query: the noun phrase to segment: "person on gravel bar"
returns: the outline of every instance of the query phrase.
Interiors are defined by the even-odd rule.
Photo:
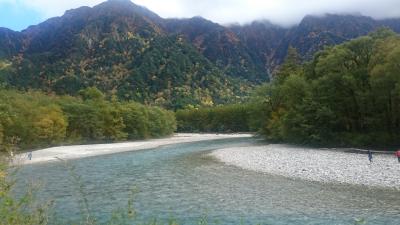
[[[373,156],[371,151],[369,149],[368,152],[368,158],[371,164],[373,161]]]
[[[400,162],[400,148],[398,151],[397,150],[395,154],[398,159],[399,164]]]

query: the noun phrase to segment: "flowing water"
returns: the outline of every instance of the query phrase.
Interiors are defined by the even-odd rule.
[[[378,189],[371,189],[359,186],[323,184],[291,179],[244,170],[218,162],[207,155],[211,150],[226,147],[255,145],[258,141],[252,138],[232,139],[171,145],[154,149],[72,160],[67,163],[75,167],[73,171],[81,176],[80,181],[83,186],[84,195],[88,199],[90,212],[100,224],[107,222],[115,211],[124,211],[128,209],[127,205],[131,191],[135,190],[133,205],[137,213],[135,220],[129,223],[157,220],[163,222],[174,219],[180,224],[198,224],[206,219],[209,224],[350,224],[355,224],[355,219],[365,219],[365,224],[384,225],[400,225],[400,192]],[[41,183],[39,198],[54,201],[54,223],[70,224],[81,219],[81,208],[79,202],[83,199],[78,187],[64,163],[58,162],[25,166],[20,170],[18,187],[21,191],[30,182]]]

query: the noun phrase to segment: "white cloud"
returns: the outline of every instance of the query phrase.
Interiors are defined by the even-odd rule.
[[[267,19],[279,24],[288,25],[296,23],[307,14],[340,13],[359,13],[376,18],[400,17],[400,0],[203,0],[199,1],[189,0],[132,0],[137,4],[145,6],[163,17],[190,17],[199,15],[219,23],[229,23],[236,22],[245,23],[257,19]],[[72,8],[76,8],[84,5],[89,6],[93,6],[102,2],[104,0],[0,0],[0,3],[8,3],[17,4],[31,8],[41,13],[44,18],[62,15],[64,11]]]
[[[74,8],[77,8],[81,6],[93,6],[102,2],[104,1],[102,0],[49,0],[18,0],[16,1],[22,2],[28,6],[29,7],[34,9],[39,12],[40,12],[46,17],[50,17],[59,16],[63,14],[66,10]]]
[[[357,13],[378,18],[400,17],[400,0],[204,0],[200,1],[184,0],[173,0],[174,5],[179,5],[181,9],[178,13],[173,14],[169,13],[168,1],[154,0],[136,0],[157,12],[161,15],[167,17],[188,17],[196,15],[200,15],[217,22],[224,23],[239,22],[243,23],[258,19],[267,19],[279,24],[287,25],[299,22],[305,15],[312,14],[337,13]]]

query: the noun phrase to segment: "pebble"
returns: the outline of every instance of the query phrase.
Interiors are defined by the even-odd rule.
[[[270,144],[272,145],[231,148],[215,150],[210,155],[229,165],[233,165],[245,169],[293,178],[301,179],[326,183],[339,183],[361,185],[374,187],[395,189],[400,191],[400,164],[394,155],[373,154],[373,163],[369,162],[367,154],[348,153],[337,149],[313,149],[280,144]]]

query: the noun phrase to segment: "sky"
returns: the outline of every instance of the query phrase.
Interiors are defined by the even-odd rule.
[[[321,15],[326,13],[349,14],[360,14],[373,17],[377,19],[400,17],[400,0],[133,0],[134,3],[144,6],[165,18],[184,18],[196,16],[201,16],[205,18],[221,24],[239,23],[243,24],[260,19],[266,19],[278,25],[287,26],[293,25],[300,22],[305,15]],[[61,16],[66,10],[83,6],[93,6],[106,0],[0,0],[0,27],[5,27],[19,31],[25,29],[30,25],[34,25],[54,16]]]

